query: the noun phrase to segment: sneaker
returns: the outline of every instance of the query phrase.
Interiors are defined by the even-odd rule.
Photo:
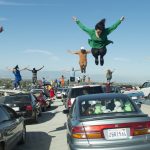
[[[95,58],[95,64],[98,65],[99,63],[98,58]]]
[[[100,65],[103,66],[104,62],[104,61],[103,57],[100,57]]]

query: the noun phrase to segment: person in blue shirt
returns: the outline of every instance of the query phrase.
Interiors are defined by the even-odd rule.
[[[18,65],[17,64],[13,69],[7,68],[8,70],[12,71],[13,75],[14,73],[15,79],[13,83],[14,89],[17,90],[15,89],[20,89],[20,82],[22,79],[22,75],[21,77],[20,71],[25,70],[27,69],[25,68],[21,69],[20,70]]]

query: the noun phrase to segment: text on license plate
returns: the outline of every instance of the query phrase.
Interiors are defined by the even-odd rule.
[[[119,129],[108,129],[108,139],[123,139],[127,138],[127,133],[126,128],[121,128]]]

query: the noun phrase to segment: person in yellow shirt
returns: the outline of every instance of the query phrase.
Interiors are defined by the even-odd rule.
[[[87,54],[91,53],[91,51],[87,50],[86,51],[84,47],[81,47],[80,50],[74,51],[68,50],[69,53],[78,55],[79,57],[79,63],[81,71],[81,73],[86,73],[87,61]]]

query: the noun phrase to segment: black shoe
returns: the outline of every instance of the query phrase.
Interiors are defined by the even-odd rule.
[[[98,65],[99,63],[98,58],[95,58],[95,64]]]
[[[104,61],[103,57],[100,57],[100,65],[103,66],[104,62]]]

